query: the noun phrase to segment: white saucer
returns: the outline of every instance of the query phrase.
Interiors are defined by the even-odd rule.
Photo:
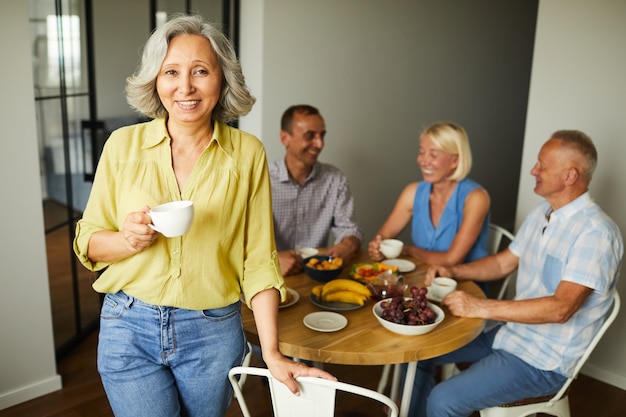
[[[303,320],[305,326],[313,330],[323,332],[334,332],[343,329],[347,325],[348,321],[343,315],[333,312],[324,311],[322,312],[316,312],[306,315]]]
[[[415,263],[412,262],[408,260],[402,259],[386,259],[382,261],[383,264],[397,267],[400,272],[408,272],[413,271],[416,267]]]
[[[426,295],[426,298],[431,301],[437,302],[441,302],[442,300],[443,299],[439,297],[434,295],[430,289],[430,287],[427,287],[428,291]]]

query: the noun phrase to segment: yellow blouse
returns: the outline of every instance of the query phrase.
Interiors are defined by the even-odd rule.
[[[270,288],[278,288],[284,301],[285,288],[279,265],[274,241],[270,184],[264,147],[256,137],[218,122],[214,126],[213,138],[198,160],[181,193],[178,188],[172,165],[170,142],[164,118],[121,128],[112,133],[105,146],[98,166],[90,196],[83,216],[76,226],[74,249],[82,264],[92,271],[105,270],[92,286],[97,292],[107,293],[124,292],[147,303],[196,310],[223,307],[239,300],[242,289],[249,301],[257,292]],[[149,249],[113,264],[91,261],[87,256],[89,240],[94,233],[103,230],[120,230],[128,213],[142,210],[145,205],[153,206],[175,200],[192,200],[194,204],[194,220],[189,232],[181,237],[169,238],[160,235]]]

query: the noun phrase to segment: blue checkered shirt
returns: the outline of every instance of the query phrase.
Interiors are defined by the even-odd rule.
[[[509,249],[520,258],[516,286],[516,299],[530,299],[553,295],[561,280],[580,284],[594,290],[572,317],[565,323],[532,324],[506,323],[498,332],[493,347],[512,353],[538,369],[554,371],[570,378],[577,361],[601,325],[612,300],[623,254],[623,239],[618,227],[586,193],[569,204],[551,213],[548,219],[551,208],[545,201],[532,211],[522,225]]]
[[[287,170],[284,160],[276,160],[269,167],[272,190],[272,199],[274,226],[276,245],[279,251],[305,247],[325,247],[329,245],[331,234],[336,244],[347,236],[354,236],[361,240],[363,235],[356,221],[354,203],[346,176],[334,166],[317,162],[302,187],[291,179]]]

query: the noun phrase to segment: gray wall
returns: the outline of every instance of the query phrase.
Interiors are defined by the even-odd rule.
[[[44,234],[41,187],[39,176],[38,153],[31,61],[31,49],[28,19],[28,2],[0,0],[0,49],[7,58],[5,65],[0,66],[0,83],[4,98],[0,103],[0,124],[3,130],[2,147],[0,154],[0,194],[6,199],[1,208],[0,227],[3,237],[2,250],[0,254],[0,280],[1,284],[0,311],[0,339],[2,343],[0,358],[0,409],[19,403],[61,388],[61,378],[56,372]]]
[[[443,119],[456,121],[467,129],[473,149],[474,165],[470,176],[485,186],[492,196],[492,220],[508,228],[513,228],[531,61],[536,9],[536,1],[483,1],[459,2],[352,0],[321,0],[314,2],[303,0],[257,0],[243,3],[241,57],[247,79],[260,100],[250,116],[243,119],[240,126],[259,136],[265,143],[270,160],[282,158],[285,152],[278,139],[280,114],[288,105],[303,102],[316,105],[325,116],[328,132],[321,160],[337,165],[349,176],[360,220],[368,240],[372,238],[391,210],[400,192],[407,183],[422,179],[416,162],[419,134],[429,123]],[[409,240],[406,230],[402,238]]]

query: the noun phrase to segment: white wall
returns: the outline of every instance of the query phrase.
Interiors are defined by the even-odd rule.
[[[147,40],[150,32],[149,5],[149,0],[109,0],[93,2],[94,28],[94,41],[96,82],[97,112],[99,118],[104,119],[135,114],[128,106],[124,93],[126,78],[132,74],[138,67],[143,46]]]
[[[4,241],[0,253],[0,280],[1,284],[0,313],[0,336],[1,344],[0,365],[0,410],[61,388],[61,379],[56,371],[45,247],[41,190],[40,186],[33,82],[31,70],[31,50],[28,20],[28,2],[0,0],[0,49],[6,58],[4,65],[0,66],[0,84],[4,99],[0,101],[0,124],[2,128],[2,151],[0,155],[0,194],[6,199],[1,208],[0,225]]]
[[[540,3],[524,148],[516,224],[518,225],[540,199],[533,194],[534,180],[529,173],[536,160],[540,147],[554,131],[561,129],[578,129],[587,133],[595,142],[599,155],[599,165],[590,188],[591,195],[619,225],[623,234],[626,229],[626,165],[623,160],[626,153],[626,3],[622,0],[600,0],[593,2],[585,0],[548,0]],[[626,390],[626,322],[624,312],[620,314],[582,372]],[[618,289],[622,297],[626,299],[626,284],[622,276]]]

